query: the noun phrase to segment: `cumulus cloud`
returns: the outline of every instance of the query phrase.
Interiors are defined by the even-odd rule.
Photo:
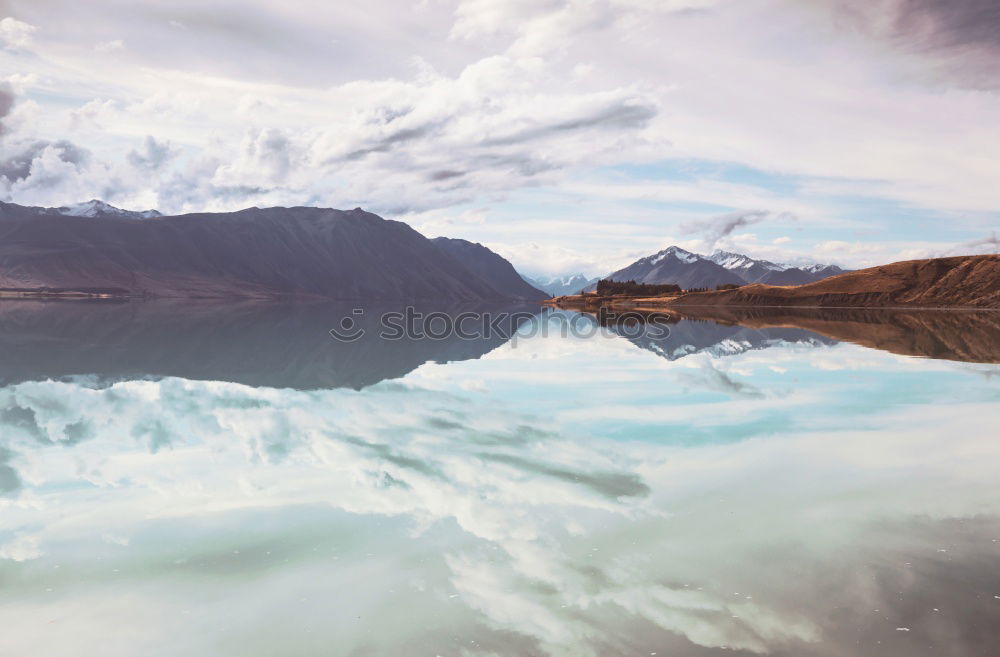
[[[134,149],[130,151],[127,156],[127,160],[135,167],[147,171],[159,171],[169,160],[173,154],[169,143],[159,143],[152,135],[147,135],[143,142],[141,149]]]
[[[21,535],[0,546],[0,559],[11,560],[17,562],[27,561],[37,559],[42,555],[37,536],[27,535]]]
[[[87,165],[90,159],[90,152],[65,139],[54,142],[39,140],[19,145],[16,152],[6,155],[0,162],[0,177],[5,178],[8,183],[24,183],[33,177],[29,184],[46,187],[53,185],[62,174],[56,173],[54,169],[63,169],[66,175],[78,171]]]
[[[5,145],[0,161],[18,156],[33,142],[71,141],[92,154],[89,166],[64,169],[60,184],[8,186],[6,199],[56,206],[111,192],[169,212],[236,209],[250,205],[357,206],[418,221],[424,215],[490,206],[493,216],[456,228],[459,236],[528,253],[527,242],[589,255],[580,266],[604,274],[604,252],[649,254],[650,244],[700,216],[760,208],[784,208],[801,218],[806,231],[823,222],[827,233],[793,243],[804,245],[820,239],[850,241],[870,220],[838,201],[860,197],[933,212],[950,212],[951,234],[920,236],[930,242],[953,238],[957,229],[976,235],[998,203],[995,172],[997,96],[987,93],[942,94],[900,74],[911,62],[931,63],[991,49],[990,36],[973,28],[990,22],[992,14],[971,1],[949,9],[941,3],[883,0],[858,10],[866,40],[851,30],[829,31],[829,7],[856,3],[825,1],[820,12],[769,0],[740,2],[624,0],[424,3],[408,12],[382,0],[372,0],[361,15],[337,4],[317,13],[249,0],[235,24],[219,4],[199,5],[199,12],[143,9],[124,15],[108,0],[93,0],[84,14],[69,11],[70,0],[18,5],[17,22],[44,27],[46,47],[32,61],[32,76],[60,94],[26,92],[4,124],[21,133]],[[913,225],[878,216],[884,242],[906,240]],[[109,56],[94,52],[95,42],[109,43],[124,33],[130,46]],[[135,137],[149,135],[176,156],[161,160]],[[544,227],[554,213],[574,216],[576,229]],[[724,227],[700,229],[708,241],[733,237]],[[778,237],[767,227],[759,231],[762,244]],[[899,42],[894,34],[923,34],[931,35]],[[784,36],[768,39],[765,24]],[[926,17],[909,25],[901,15]],[[572,272],[544,265],[553,275]],[[538,212],[502,212],[531,206]]]
[[[726,404],[698,394],[669,405],[634,399],[642,384],[687,367],[653,358],[625,362],[624,342],[557,340],[524,343],[491,362],[496,381],[515,380],[528,368],[536,385],[547,385],[531,349],[579,349],[620,366],[576,383],[598,400],[584,409],[599,414],[622,402],[618,427],[633,427],[657,439],[623,440],[580,433],[600,422],[553,417],[547,404],[542,417],[514,411],[455,389],[456,375],[481,374],[482,364],[426,366],[402,381],[354,391],[255,388],[216,381],[124,380],[97,387],[92,380],[28,382],[0,388],[0,407],[22,409],[2,422],[0,463],[17,451],[23,509],[6,502],[1,557],[48,560],[22,573],[26,586],[48,581],[77,607],[99,591],[118,598],[107,582],[79,576],[92,570],[95,549],[130,591],[141,577],[145,593],[131,600],[144,618],[111,655],[142,653],[130,637],[148,634],[147,594],[166,608],[156,619],[183,619],[196,590],[178,585],[177,573],[211,572],[223,592],[197,611],[213,627],[279,566],[293,578],[277,590],[299,598],[308,587],[311,607],[336,608],[342,586],[310,586],[320,572],[327,582],[356,573],[356,564],[399,563],[400,554],[419,555],[413,605],[406,602],[407,580],[394,571],[370,582],[382,612],[370,616],[383,626],[395,600],[411,620],[415,612],[446,618],[449,631],[472,609],[478,645],[526,646],[525,653],[591,655],[660,651],[683,654],[696,646],[738,648],[763,654],[833,645],[832,653],[850,653],[858,634],[832,631],[864,623],[826,623],[846,608],[864,617],[903,590],[891,583],[872,588],[871,570],[907,573],[897,555],[954,534],[943,519],[995,514],[997,501],[981,492],[995,486],[994,445],[984,446],[977,423],[990,404],[966,401],[980,382],[927,360],[917,362],[842,344],[835,353],[807,353],[792,347],[734,357],[742,370],[780,362],[792,376],[814,376],[812,393],[795,390],[748,400],[754,390],[704,371],[707,387],[738,398]],[[902,376],[918,380],[932,372],[953,378],[949,394],[961,402],[924,408],[878,408],[858,430],[855,419],[783,424],[815,408],[815,389],[828,391],[835,405],[853,399],[838,376],[816,377],[823,360],[895,373],[883,392],[891,396]],[[267,628],[301,627],[303,605],[268,603],[239,613],[245,619],[268,618]],[[3,642],[21,636],[27,646],[38,627],[6,622]],[[68,426],[91,425],[88,440],[64,441]],[[960,443],[946,453],[933,449],[948,428]],[[329,630],[348,649],[356,637],[337,625]],[[207,654],[217,645],[202,634],[191,655]],[[13,602],[0,610],[4,622],[24,614]],[[955,582],[955,561],[941,558],[947,581]],[[45,442],[23,429],[28,412]],[[935,600],[951,589],[924,581]],[[810,579],[788,583],[789,564]],[[989,547],[982,533],[971,532],[963,540]],[[699,438],[707,432],[732,438],[720,444]],[[986,562],[979,552],[964,552],[970,565]],[[558,372],[550,385],[564,386],[566,372]],[[106,604],[90,630],[107,621]],[[370,615],[351,608],[350,622]],[[609,388],[607,374],[624,376]],[[956,492],[942,500],[941,486]],[[940,486],[921,486],[931,476]]]
[[[17,20],[11,17],[5,17],[0,22],[0,42],[5,49],[21,49],[30,45],[33,35],[37,28],[33,25]]]

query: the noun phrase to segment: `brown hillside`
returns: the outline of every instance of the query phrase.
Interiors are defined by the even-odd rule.
[[[972,362],[1000,363],[1000,312],[974,310],[850,308],[779,308],[703,305],[668,311],[688,319],[699,319],[754,328],[792,327],[805,329],[838,340],[904,355]]]
[[[834,307],[955,307],[1000,308],[1000,255],[978,255],[904,261],[845,273],[812,283],[796,286],[747,285],[734,290],[686,294],[672,301],[673,305],[792,306]]]

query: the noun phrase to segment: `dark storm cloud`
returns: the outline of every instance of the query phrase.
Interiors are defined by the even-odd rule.
[[[48,148],[53,148],[61,161],[75,165],[78,169],[87,165],[90,158],[89,151],[66,140],[51,142],[44,140],[38,140],[22,146],[16,153],[0,160],[0,177],[4,177],[11,182],[26,180],[31,174],[32,162]],[[40,181],[41,186],[50,186],[56,184],[58,180]]]
[[[878,0],[866,2],[850,0],[828,0],[840,17],[847,17],[847,22],[869,34],[888,41],[897,48],[937,57],[949,77],[976,86],[998,87],[1000,82],[997,77],[1000,72],[1000,3],[995,0]]]

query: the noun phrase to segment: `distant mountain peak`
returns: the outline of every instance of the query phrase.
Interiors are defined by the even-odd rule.
[[[56,213],[68,216],[89,217],[117,217],[139,219],[147,219],[163,216],[158,210],[133,211],[124,210],[97,199],[92,199],[88,201],[51,209]]]
[[[651,264],[656,264],[671,256],[690,264],[702,258],[702,256],[695,254],[677,246],[671,246],[643,259]]]
[[[533,287],[544,291],[554,297],[572,294],[576,294],[597,282],[597,278],[588,277],[581,273],[568,274],[530,277],[521,275]]]
[[[605,278],[618,281],[635,280],[640,283],[659,284],[675,284],[687,289],[732,284],[741,285],[749,283],[765,282],[777,285],[793,285],[811,282],[842,272],[841,268],[831,265],[814,265],[807,267],[800,267],[753,258],[744,254],[720,250],[716,250],[709,256],[694,253],[677,246],[670,246],[656,253],[638,260],[627,267],[610,274]]]
[[[718,250],[709,255],[708,259],[730,270],[749,268],[755,265],[755,264],[772,271],[784,271],[791,268],[790,265],[759,259],[755,259],[743,254],[726,251]]]

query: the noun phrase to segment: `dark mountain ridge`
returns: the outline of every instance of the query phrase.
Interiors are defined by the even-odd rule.
[[[509,262],[485,246],[462,239],[442,237],[431,239],[434,244],[457,260],[474,273],[510,298],[528,300],[541,300],[550,297],[548,293],[530,285],[514,268]]]
[[[446,251],[403,222],[387,220],[359,208],[348,211],[308,207],[247,209],[235,212],[136,217],[102,210],[93,216],[64,215],[59,209],[35,208],[0,202],[0,288],[118,289],[134,296],[174,298],[259,298],[304,297],[403,300],[435,299],[468,300],[528,298],[493,285]]]

